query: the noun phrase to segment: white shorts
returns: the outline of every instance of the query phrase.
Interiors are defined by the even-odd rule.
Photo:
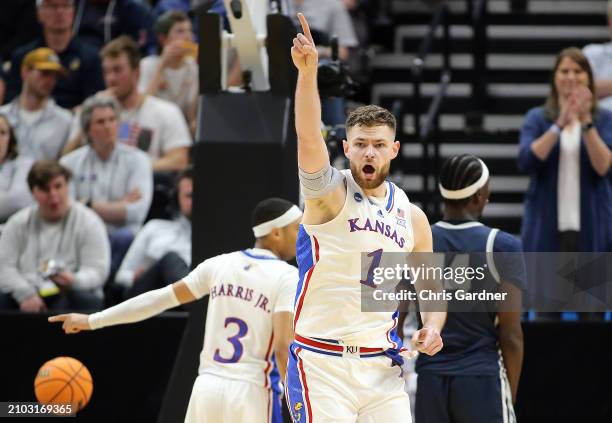
[[[345,423],[365,423],[394,422],[411,423],[410,400],[404,389],[404,380],[401,375],[401,367],[392,365],[392,360],[386,356],[360,357],[341,357],[307,350],[295,343],[291,347],[288,365],[286,395],[294,423],[320,423],[324,422]]]
[[[224,378],[211,374],[201,374],[195,380],[184,423],[238,423],[242,422],[267,423],[272,422],[273,395],[272,390],[246,381]]]

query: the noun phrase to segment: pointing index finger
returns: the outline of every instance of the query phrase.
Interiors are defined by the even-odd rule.
[[[58,322],[65,321],[68,315],[66,314],[61,314],[59,315],[51,316],[48,318],[48,322]]]
[[[302,27],[303,32],[310,42],[314,44],[314,41],[307,21],[305,16],[301,13],[298,13],[298,18]]]

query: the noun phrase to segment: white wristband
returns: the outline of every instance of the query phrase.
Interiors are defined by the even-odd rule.
[[[91,314],[88,318],[89,325],[92,330],[114,325],[137,322],[148,318],[181,304],[175,296],[172,284],[165,287],[144,293],[100,312]]]
[[[549,129],[549,130],[558,135],[562,130],[562,128],[558,125],[555,123],[553,123]]]

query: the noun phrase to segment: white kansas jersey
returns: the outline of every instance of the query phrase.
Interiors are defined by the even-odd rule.
[[[232,379],[246,380],[267,388],[277,388],[272,372],[274,368],[273,353],[273,314],[279,312],[292,312],[298,274],[296,268],[279,259],[267,250],[255,248],[222,255],[206,260],[183,279],[186,284],[195,297],[200,298],[206,295],[210,295],[207,314],[204,345],[200,358],[199,374],[208,373]]]
[[[410,215],[410,203],[405,193],[391,182],[386,180],[386,198],[367,197],[352,177],[350,170],[343,170],[347,194],[342,210],[332,221],[317,225],[301,225],[297,242],[297,258],[300,276],[296,294],[294,324],[296,334],[307,337],[339,341],[347,345],[378,348],[400,348],[401,342],[395,333],[398,312],[361,312],[361,254],[375,252],[411,252],[414,245]]]

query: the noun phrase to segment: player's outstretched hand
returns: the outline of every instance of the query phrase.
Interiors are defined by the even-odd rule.
[[[305,17],[302,13],[298,13],[298,18],[302,27],[303,33],[299,33],[293,40],[293,46],[291,50],[292,59],[299,72],[306,73],[312,73],[316,72],[318,65],[318,53],[307,21]]]
[[[62,327],[66,334],[72,334],[77,333],[83,330],[91,330],[88,320],[88,314],[70,313],[68,314],[62,314],[49,317],[48,321],[53,323],[56,322],[63,322]]]
[[[430,327],[423,327],[423,328],[415,332],[412,337],[411,342],[416,349],[421,353],[424,353],[431,356],[434,355],[442,349],[443,345],[442,339],[439,332],[435,329]]]

